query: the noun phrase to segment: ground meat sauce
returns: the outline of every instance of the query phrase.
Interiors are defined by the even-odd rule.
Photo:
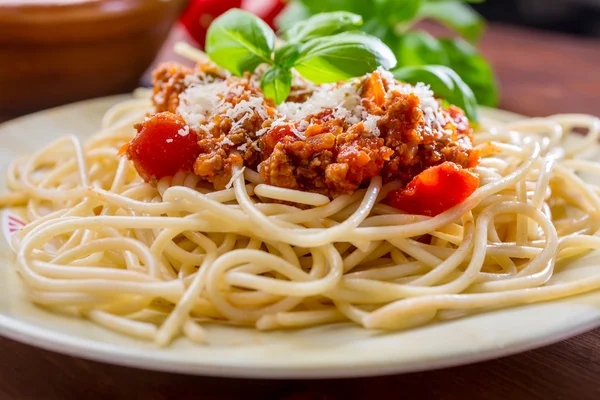
[[[140,149],[140,143],[150,148],[154,139],[162,142],[153,146],[166,154],[173,154],[168,144],[178,144],[187,168],[219,190],[225,188],[230,181],[235,169],[245,166],[257,170],[265,183],[275,186],[318,193],[333,197],[352,192],[367,185],[372,177],[380,175],[384,182],[399,181],[406,187],[423,171],[444,164],[444,171],[450,171],[449,162],[458,170],[475,168],[479,162],[479,155],[472,147],[472,130],[462,110],[453,106],[443,109],[431,95],[423,97],[423,93],[431,93],[423,86],[415,88],[395,81],[383,71],[377,71],[356,82],[355,97],[359,98],[352,115],[341,113],[338,107],[323,108],[299,117],[289,118],[270,100],[264,98],[255,75],[232,76],[210,65],[199,65],[194,69],[166,63],[155,71],[153,101],[158,115],[137,126],[138,135],[127,153],[144,179],[150,182],[162,178],[155,172],[161,168],[146,168],[147,160],[139,160],[140,154],[149,155],[146,148]],[[314,84],[304,92],[297,84],[287,104],[317,101],[313,98]],[[426,187],[421,179],[410,186],[411,199],[419,199],[418,187]],[[189,147],[190,139],[181,140],[176,137],[166,137],[165,132],[174,135],[190,135],[198,145]],[[469,179],[468,190],[475,190],[471,172],[468,176],[459,171],[451,177],[463,176]],[[140,138],[144,132],[162,132],[154,138]],[[431,216],[443,210],[443,206],[425,212]],[[399,199],[397,192],[396,205],[414,203]],[[156,126],[162,122],[170,124],[165,130]],[[167,173],[172,173],[174,163],[170,162]],[[193,167],[189,168],[189,157],[194,157]],[[463,199],[468,192],[464,190],[458,198]],[[341,84],[326,88],[333,91]],[[420,95],[410,89],[421,90]],[[188,124],[180,127],[183,120]]]
[[[372,177],[378,175],[384,164],[391,156],[394,151],[384,146],[384,140],[366,132],[362,121],[344,130],[344,122],[332,116],[331,111],[328,110],[308,119],[309,125],[304,133],[305,139],[298,138],[292,131],[292,125],[276,127],[262,137],[264,161],[260,164],[260,176],[270,185],[320,193],[334,197],[341,194],[353,192]]]
[[[233,89],[223,96],[222,101],[231,109],[235,110],[236,106],[253,98],[260,98],[260,107],[264,109],[265,115],[252,111],[246,111],[230,116],[218,114],[208,119],[207,131],[199,131],[199,144],[201,153],[194,164],[194,171],[197,175],[211,183],[218,189],[223,189],[230,181],[235,168],[246,166],[255,170],[262,160],[257,133],[266,121],[274,115],[275,111],[272,101],[265,99],[260,89],[252,85],[248,75],[242,78],[231,76],[226,79],[227,85]]]
[[[212,64],[198,64],[195,69],[190,68],[176,63],[162,63],[153,73],[153,92],[152,99],[157,113],[168,111],[175,114],[179,103],[179,97],[192,83],[199,82],[207,83],[225,79],[227,74]]]

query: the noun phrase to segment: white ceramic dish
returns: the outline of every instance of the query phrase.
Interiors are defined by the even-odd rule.
[[[210,346],[202,346],[180,339],[167,348],[157,348],[153,344],[124,337],[82,320],[54,314],[35,306],[28,301],[23,284],[13,267],[14,255],[3,237],[0,241],[0,335],[36,346],[76,356],[112,363],[156,370],[218,376],[260,378],[322,378],[367,376],[417,371],[464,364],[507,355],[542,346],[573,336],[600,325],[600,291],[563,300],[506,309],[430,325],[408,331],[391,333],[366,330],[350,324],[340,324],[293,331],[260,332],[245,328],[208,326]],[[46,111],[15,120],[0,126],[0,187],[4,188],[6,165],[17,155],[33,151],[54,138],[69,133],[85,136],[97,130],[102,115],[110,106],[127,97],[118,96],[79,103]],[[567,280],[600,273],[600,253],[593,253],[558,271],[554,279]],[[493,110],[485,110],[483,115],[505,120],[517,118],[514,114]]]

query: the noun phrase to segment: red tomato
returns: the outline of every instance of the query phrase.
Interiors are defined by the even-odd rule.
[[[151,182],[166,176],[171,176],[181,170],[186,171],[192,171],[194,163],[200,152],[197,134],[187,128],[183,119],[177,115],[167,112],[156,114],[142,123],[136,126],[138,133],[136,137],[121,150],[120,154],[126,153],[133,162],[138,174],[147,182]]]
[[[390,192],[387,197],[390,205],[411,214],[434,216],[439,214],[464,201],[479,187],[479,177],[473,173],[452,162],[445,162],[437,166],[431,167],[416,176],[405,188]]]
[[[241,8],[254,14],[258,16],[273,28],[276,28],[274,23],[275,19],[278,15],[286,6],[286,2],[282,0],[243,0]]]
[[[182,15],[180,19],[182,23],[191,36],[203,47],[205,43],[207,30],[213,20],[231,8],[240,8],[255,14],[273,27],[275,18],[285,6],[284,0],[191,0]]]
[[[287,125],[281,125],[283,126],[278,126],[271,129],[265,134],[260,138],[264,146],[263,152],[265,156],[269,156],[273,153],[275,146],[279,143],[284,142],[292,142],[296,140],[296,137],[292,131],[291,126]]]
[[[182,23],[191,36],[203,47],[205,43],[206,35],[208,28],[214,19],[232,8],[240,8],[242,4],[242,0],[190,0],[180,19]]]

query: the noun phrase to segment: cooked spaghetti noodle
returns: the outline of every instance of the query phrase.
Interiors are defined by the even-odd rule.
[[[335,197],[266,185],[257,172],[246,167],[234,170],[227,189],[216,190],[202,182],[196,174],[180,172],[151,184],[143,181],[126,157],[116,158],[117,151],[136,134],[131,126],[151,111],[150,101],[144,97],[116,105],[104,117],[101,130],[83,144],[77,136],[61,137],[34,154],[14,161],[8,169],[9,194],[0,195],[0,206],[24,205],[28,225],[13,238],[19,272],[27,285],[32,302],[52,310],[73,312],[109,329],[165,345],[181,334],[200,344],[207,339],[203,327],[208,323],[250,325],[262,330],[303,327],[349,320],[370,329],[403,329],[452,316],[452,311],[472,312],[561,298],[600,289],[600,275],[565,283],[551,282],[556,262],[600,248],[600,187],[584,181],[578,173],[600,174],[600,164],[576,157],[595,145],[600,135],[600,122],[591,115],[562,115],[507,124],[491,121],[481,124],[474,136],[474,147],[483,156],[476,170],[481,186],[465,201],[433,217],[405,214],[381,201],[399,187],[397,181],[383,184],[380,176],[373,177],[367,187]],[[589,131],[577,147],[565,152],[562,142],[575,127]]]

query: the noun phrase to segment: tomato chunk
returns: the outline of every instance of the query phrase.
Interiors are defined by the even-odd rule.
[[[154,115],[142,123],[135,126],[138,132],[135,138],[122,149],[133,162],[138,174],[147,182],[153,182],[165,176],[171,176],[180,171],[192,171],[194,163],[200,152],[198,141],[198,135],[187,127],[185,121],[177,115],[167,112],[163,112]]]
[[[280,125],[282,126],[277,126],[271,129],[265,134],[261,137],[261,141],[264,146],[263,153],[268,156],[272,154],[277,144],[284,141],[286,142],[293,142],[297,140],[297,137],[293,133],[291,125]]]
[[[365,80],[363,88],[362,97],[373,103],[370,106],[375,106],[380,109],[384,104],[386,96],[385,88],[381,74],[376,71],[371,74],[369,78]]]
[[[476,190],[479,184],[479,177],[470,171],[452,162],[445,162],[441,164],[427,169],[416,176],[411,181],[405,188],[390,192],[387,197],[390,205],[408,213],[431,216],[437,215],[464,201]]]

